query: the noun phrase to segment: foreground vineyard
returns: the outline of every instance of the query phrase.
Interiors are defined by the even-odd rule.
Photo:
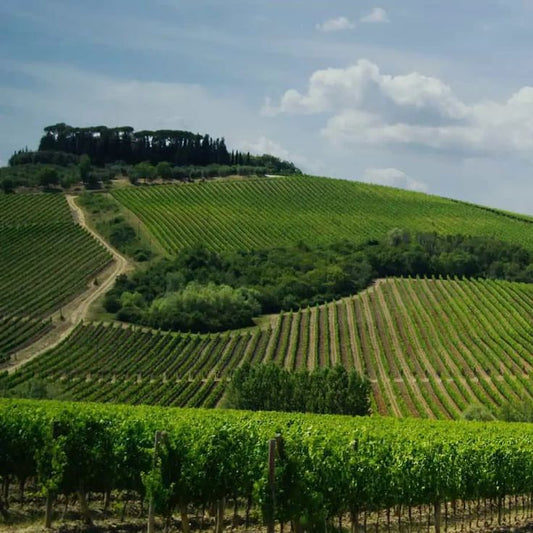
[[[533,285],[498,281],[471,281],[416,279],[388,279],[357,296],[309,309],[280,315],[270,328],[252,330],[242,333],[203,335],[164,333],[96,324],[79,326],[67,341],[0,382],[0,387],[15,388],[37,376],[61,385],[71,399],[185,406],[214,406],[219,404],[233,369],[245,361],[253,363],[275,361],[291,369],[310,368],[338,363],[366,374],[372,382],[374,410],[381,414],[438,418],[457,418],[470,404],[482,404],[494,410],[507,402],[533,398],[533,388],[529,375],[533,367],[533,335],[528,318],[533,312]]]
[[[22,482],[39,477],[39,484],[52,503],[55,495],[75,493],[83,500],[86,492],[105,493],[113,490],[144,497],[155,496],[158,509],[167,513],[180,509],[182,520],[188,521],[190,512],[204,513],[206,507],[228,501],[254,504],[265,520],[290,521],[305,527],[320,527],[348,516],[355,528],[358,524],[366,529],[368,513],[386,508],[390,527],[390,510],[395,507],[399,521],[402,507],[410,530],[413,515],[422,513],[421,505],[431,506],[437,532],[442,518],[479,513],[481,500],[490,499],[495,503],[492,511],[500,523],[509,507],[531,506],[531,499],[517,496],[530,493],[533,474],[533,430],[530,424],[468,423],[284,414],[144,408],[2,400],[0,404],[0,479],[17,479]],[[271,485],[268,467],[269,442],[277,433],[275,485]],[[158,451],[160,459],[154,463],[152,443],[155,431],[166,431]],[[0,500],[0,511],[10,498],[5,489]]]
[[[400,227],[417,231],[433,231],[445,234],[489,235],[533,249],[532,221],[524,217],[515,217],[434,196],[354,182],[304,176],[300,177],[254,179],[247,180],[119,189],[113,192],[114,196],[142,220],[154,236],[170,254],[184,247],[202,243],[213,250],[262,249],[294,244],[301,241],[309,243],[330,243],[344,238],[361,242],[368,239],[381,239],[391,228]]]

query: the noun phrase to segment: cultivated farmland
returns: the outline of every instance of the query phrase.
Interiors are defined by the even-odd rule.
[[[64,196],[47,194],[0,195],[0,295],[0,359],[5,359],[9,354],[47,331],[51,326],[49,320],[41,323],[40,319],[70,300],[87,286],[88,281],[104,268],[111,258],[107,251],[83,229],[74,222]]]
[[[303,241],[309,244],[334,242],[343,239],[360,242],[370,239],[381,239],[392,228],[399,227],[415,231],[437,232],[443,234],[464,234],[492,236],[533,249],[533,221],[528,218],[487,209],[430,195],[361,183],[305,176],[210,182],[180,185],[117,189],[112,194],[129,209],[135,213],[170,255],[185,247],[201,243],[214,250],[261,249],[294,244]]]
[[[359,295],[323,305],[275,316],[269,326],[246,331],[208,335],[162,333],[138,328],[99,324],[80,325],[64,343],[3,380],[1,384],[9,388],[16,387],[37,376],[61,385],[72,399],[184,406],[216,406],[220,401],[233,370],[244,361],[255,363],[275,361],[290,369],[307,368],[341,363],[348,368],[354,368],[368,376],[372,382],[374,410],[381,414],[403,417],[457,418],[469,405],[479,403],[495,409],[507,402],[533,398],[533,388],[529,376],[533,368],[533,335],[527,318],[533,311],[533,285],[498,281],[423,279],[386,279]]]

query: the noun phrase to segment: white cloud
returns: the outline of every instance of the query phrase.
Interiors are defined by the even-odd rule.
[[[242,141],[237,143],[236,148],[241,151],[248,151],[254,154],[260,155],[267,154],[273,155],[281,159],[293,162],[300,167],[305,167],[309,166],[309,162],[307,158],[301,155],[292,153],[276,142],[271,139],[261,135],[256,141]]]
[[[428,188],[426,183],[416,180],[410,177],[401,170],[394,168],[366,168],[363,174],[362,181],[375,184],[383,185],[415,191],[423,192],[427,192]]]
[[[278,107],[273,106],[269,101],[266,106],[271,113],[282,112],[307,114],[363,106],[379,95],[397,106],[437,110],[443,115],[456,118],[464,114],[465,107],[453,94],[450,88],[437,78],[425,76],[415,72],[405,75],[394,76],[382,74],[377,65],[365,59],[361,59],[354,65],[344,68],[330,68],[314,72],[310,78],[307,94],[303,94],[292,88],[285,92]]]
[[[273,115],[281,113],[292,114],[324,114],[328,117],[321,133],[335,144],[400,145],[409,145],[468,154],[518,153],[529,156],[533,153],[533,87],[522,87],[504,102],[491,101],[463,102],[446,83],[439,79],[414,72],[397,75],[383,74],[377,65],[365,59],[361,59],[356,64],[343,69],[333,68],[316,71],[311,75],[306,92],[290,89],[283,94],[277,106],[268,101],[263,112]]]
[[[322,23],[316,25],[316,29],[323,32],[333,32],[347,30],[355,28],[355,26],[349,19],[344,16],[339,17],[327,20]]]
[[[380,7],[375,7],[365,16],[361,17],[360,21],[363,23],[385,23],[389,22],[389,19],[386,10]]]

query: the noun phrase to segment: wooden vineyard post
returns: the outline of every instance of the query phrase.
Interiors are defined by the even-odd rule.
[[[154,441],[153,464],[153,469],[157,468],[157,462],[159,454],[159,451],[162,440],[166,437],[166,433],[161,431],[156,431]],[[149,502],[148,516],[147,533],[154,533],[155,529],[155,503],[152,495]]]
[[[53,504],[54,500],[54,495],[49,487],[46,492],[45,522],[45,529],[51,529],[52,525]],[[56,421],[52,421],[52,439],[55,441],[59,436],[59,427]]]
[[[440,501],[437,500],[434,505],[435,530],[435,533],[440,533],[441,531],[441,505]]]
[[[275,500],[275,465],[276,439],[269,439],[268,460],[268,474],[269,486],[271,497],[271,513],[268,521],[267,528],[267,533],[274,533]]]
[[[277,434],[275,438],[269,440],[268,455],[268,480],[271,502],[271,506],[267,524],[267,533],[274,533],[275,523],[276,493],[276,480],[275,476],[276,458],[276,452],[279,458],[283,455],[283,441],[281,435]]]

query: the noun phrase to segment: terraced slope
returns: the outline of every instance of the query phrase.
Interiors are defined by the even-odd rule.
[[[382,238],[391,228],[399,227],[419,231],[434,231],[445,234],[491,235],[533,249],[533,220],[434,196],[362,183],[304,176],[199,183],[117,189],[112,195],[137,215],[167,252],[172,254],[186,246],[202,243],[214,250],[261,249],[293,244],[302,241],[309,243],[326,243],[345,238],[354,241]]]
[[[91,278],[106,266],[111,258],[108,252],[82,228],[75,224],[64,196],[48,194],[34,195],[17,194],[13,195],[0,195],[0,352],[0,359],[47,330],[49,326],[48,321],[37,323],[22,317],[40,318],[54,310],[84,289]]]
[[[67,341],[0,382],[0,386],[15,387],[37,375],[54,382],[60,381],[73,399],[192,406],[215,406],[220,400],[232,370],[244,361],[257,362],[276,361],[291,369],[340,363],[365,373],[372,381],[374,409],[381,414],[435,418],[457,418],[469,404],[480,403],[494,409],[511,399],[533,398],[533,388],[529,375],[533,368],[533,285],[497,281],[480,281],[388,279],[359,295],[314,308],[280,315],[270,328],[231,334],[201,335],[161,333],[96,324],[80,326]]]

